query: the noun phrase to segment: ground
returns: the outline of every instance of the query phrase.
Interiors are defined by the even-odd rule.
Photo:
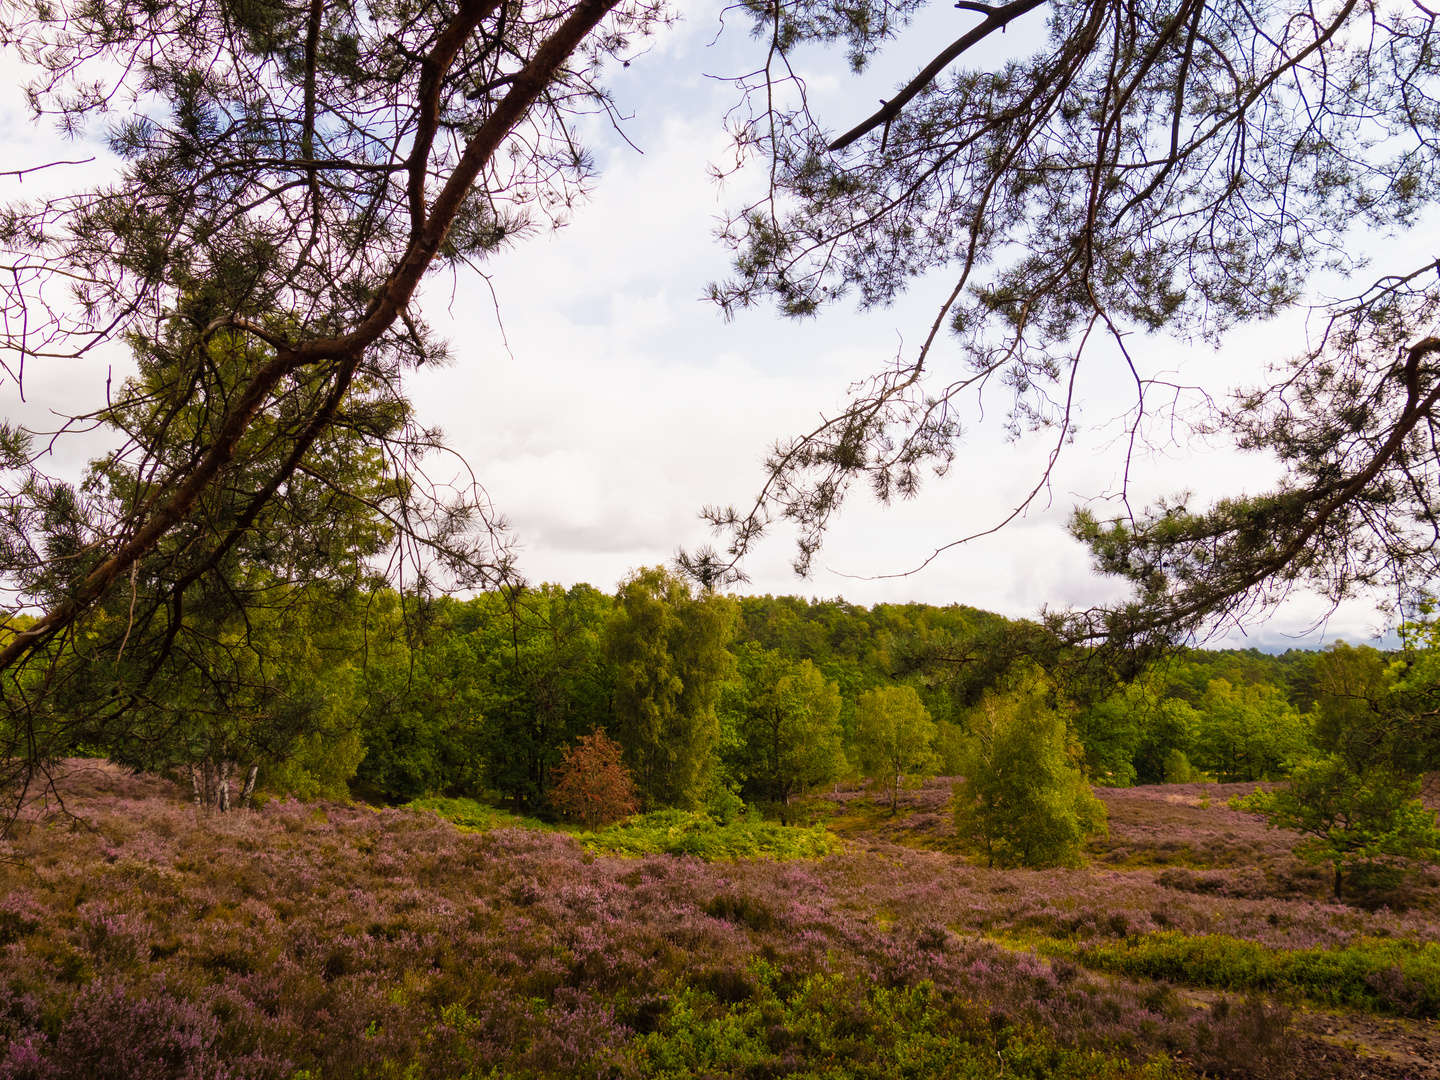
[[[175,784],[101,763],[76,761],[62,787],[66,806],[36,806],[0,858],[0,1078],[223,1077],[341,1080],[345,1077],[836,1076],[994,1075],[982,1062],[999,1058],[1008,1077],[1439,1077],[1440,879],[1422,875],[1337,905],[1325,895],[1326,875],[1292,858],[1287,836],[1224,806],[1232,788],[1212,784],[1097,791],[1111,812],[1110,836],[1094,841],[1082,870],[989,870],[960,851],[947,808],[952,784],[936,779],[903,794],[897,815],[862,790],[827,791],[791,808],[799,825],[822,821],[844,840],[843,849],[818,860],[598,856],[567,833],[516,827],[464,832],[429,811],[281,801],[227,816],[199,813]]]
[[[1302,902],[1302,910],[1331,909],[1329,870],[1303,862],[1290,853],[1296,836],[1267,827],[1261,818],[1229,809],[1230,796],[1249,794],[1256,784],[1203,784],[1095,788],[1109,814],[1109,832],[1087,844],[1093,871],[1103,867],[1125,871],[1127,882],[1138,894],[1152,884],[1188,896]],[[1300,1035],[1298,1075],[1394,1078],[1440,1076],[1440,1030],[1435,1019],[1382,1016],[1355,1008],[1327,1008],[1301,1002],[1294,1004],[1293,1026]],[[839,835],[879,853],[885,844],[950,853],[962,852],[948,808],[955,778],[929,778],[900,793],[898,813],[857,786],[814,795],[797,811],[802,820],[824,822]],[[1420,935],[1430,941],[1440,930],[1432,921],[1440,908],[1440,875],[1431,870],[1413,874],[1395,888],[1368,890],[1352,901],[1382,918],[1393,911],[1409,912],[1404,926],[1375,925],[1370,932]],[[1176,995],[1196,1010],[1207,1010],[1226,995],[1219,991],[1181,986]],[[1195,929],[1220,928],[1251,937],[1233,913],[1230,918],[1195,922]],[[1428,776],[1423,798],[1430,807],[1440,806],[1440,773]],[[1305,917],[1287,913],[1282,920],[1309,925]],[[1279,910],[1272,903],[1266,921]]]

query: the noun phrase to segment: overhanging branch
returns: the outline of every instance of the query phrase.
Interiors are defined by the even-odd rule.
[[[1043,4],[1047,0],[1013,0],[1009,4],[996,8],[970,2],[956,3],[957,8],[987,12],[986,18],[977,26],[957,40],[937,56],[908,84],[894,97],[885,102],[881,109],[861,123],[829,144],[829,151],[835,152],[846,148],[874,129],[890,123],[910,101],[929,85],[940,72],[961,54],[1016,19]]]

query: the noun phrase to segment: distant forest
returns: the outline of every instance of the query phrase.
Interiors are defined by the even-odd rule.
[[[358,594],[313,613],[294,650],[264,649],[277,658],[264,701],[238,702],[230,714],[183,726],[183,741],[169,742],[142,728],[128,745],[136,765],[208,770],[258,768],[260,790],[398,803],[425,795],[464,796],[548,817],[555,770],[569,748],[598,728],[619,744],[643,810],[678,807],[724,813],[739,802],[781,819],[792,799],[816,788],[886,775],[899,787],[930,775],[955,775],[980,703],[1024,684],[1066,720],[1071,759],[1093,784],[1115,786],[1214,779],[1221,782],[1279,780],[1312,751],[1316,696],[1322,683],[1348,679],[1374,700],[1405,682],[1421,653],[1389,653],[1338,644],[1325,651],[1185,650],[1122,675],[1052,638],[1042,626],[961,605],[879,604],[869,608],[844,601],[767,596],[738,598],[695,592],[667,570],[637,571],[611,595],[585,584],[485,592],[465,600],[402,601],[393,593]],[[909,731],[909,750],[894,750],[896,723]]]

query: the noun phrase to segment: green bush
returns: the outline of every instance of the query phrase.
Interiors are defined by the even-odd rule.
[[[841,975],[814,975],[787,992],[775,971],[760,961],[751,966],[755,987],[742,1002],[721,1007],[712,995],[689,987],[674,995],[657,1029],[639,1037],[639,1074],[658,1080],[698,1076],[774,1076],[794,1072],[796,1051],[804,1054],[803,1076],[874,1080],[919,1077],[989,1078],[1001,1074],[1023,1080],[1162,1080],[1184,1074],[1163,1059],[1139,1066],[1092,1051],[1064,1048],[1042,1034],[993,1023],[984,1011],[956,1002],[942,1002],[929,984],[896,989],[862,985]]]
[[[808,829],[783,826],[746,817],[722,824],[707,814],[681,810],[664,810],[642,815],[606,829],[578,834],[581,843],[594,852],[634,856],[662,853],[695,855],[708,860],[732,858],[766,857],[780,859],[821,857],[838,848],[840,842],[819,825]]]
[[[1157,979],[1237,991],[1292,991],[1324,1003],[1356,1006],[1377,1011],[1429,1017],[1440,1016],[1440,942],[1410,942],[1388,939],[1362,938],[1343,948],[1288,950],[1276,949],[1226,935],[1189,935],[1167,930],[1112,942],[1044,941],[1037,948],[1042,955],[1067,957],[1090,968],[1131,977]]]
[[[955,785],[954,814],[959,841],[984,856],[989,866],[1038,868],[1081,865],[1086,838],[1108,832],[1106,807],[1095,797],[1076,763],[1065,719],[1051,703],[1051,693],[1043,675],[1036,671],[1007,694],[987,693],[969,715],[970,734],[964,743],[958,766],[966,779]]]
[[[413,800],[405,805],[406,809],[432,812],[455,825],[464,832],[484,832],[496,828],[521,828],[544,829],[549,827],[537,819],[518,816],[506,810],[489,806],[467,798],[428,797]]]
[[[319,732],[298,739],[293,753],[283,762],[265,767],[261,779],[261,787],[268,792],[279,795],[292,795],[304,801],[323,799],[342,802],[351,800],[347,782],[356,775],[357,769],[366,754],[366,747],[359,733],[352,731],[335,737]]]

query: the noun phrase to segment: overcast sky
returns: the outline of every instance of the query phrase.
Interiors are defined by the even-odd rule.
[[[589,582],[608,590],[631,568],[668,561],[677,549],[709,539],[696,513],[704,503],[747,503],[763,479],[760,461],[773,440],[809,429],[843,400],[847,385],[874,372],[921,339],[949,282],[925,281],[893,309],[861,313],[844,306],[797,324],[760,309],[727,324],[701,296],[707,283],[727,274],[727,253],[713,238],[719,214],[743,202],[750,179],[717,186],[706,167],[727,157],[724,118],[737,93],[722,79],[756,67],[764,58],[733,11],[717,42],[719,4],[687,2],[683,21],[611,79],[633,150],[603,118],[584,126],[601,169],[593,198],[565,229],[536,235],[492,259],[488,282],[471,275],[432,277],[422,298],[425,315],[452,342],[456,365],[417,377],[413,389],[423,422],[440,425],[519,535],[521,569],[532,581]],[[1033,615],[1042,606],[1087,605],[1120,595],[1116,585],[1091,575],[1085,552],[1064,530],[1077,503],[1107,514],[1125,462],[1111,418],[1125,408],[1126,374],[1115,355],[1093,353],[1082,379],[1085,431],[1060,459],[1047,500],[1001,532],[944,553],[922,572],[899,577],[943,544],[997,523],[1034,487],[1050,448],[1043,435],[1008,444],[999,429],[1005,403],[998,397],[970,418],[954,469],[911,502],[881,510],[859,492],[840,518],[807,581],[791,573],[792,539],[778,531],[748,564],[750,592],[846,598],[864,604],[886,601],[960,602],[1015,616]],[[797,59],[818,118],[834,131],[847,129],[977,17],[942,5],[909,32],[874,70],[852,77],[840,56],[808,51]],[[1219,354],[1152,337],[1131,346],[1149,369],[1217,390],[1263,378],[1265,366],[1294,352],[1301,325],[1294,321],[1235,334]],[[1131,483],[1137,503],[1185,488],[1202,498],[1263,489],[1277,473],[1272,461],[1183,441],[1138,462]],[[33,423],[42,408],[93,408],[75,395],[103,387],[105,363],[123,362],[114,354],[90,363],[27,373],[27,406],[0,386],[6,414]],[[1295,640],[1324,608],[1298,600],[1235,644],[1315,644],[1318,634]],[[52,138],[29,130],[18,91],[11,91],[0,114],[12,155],[46,153]],[[1372,604],[1355,603],[1329,620],[1326,636],[1364,640],[1378,623]],[[1024,49],[1044,26],[1039,11],[1000,41],[1006,49]],[[942,343],[940,365],[955,352]]]

